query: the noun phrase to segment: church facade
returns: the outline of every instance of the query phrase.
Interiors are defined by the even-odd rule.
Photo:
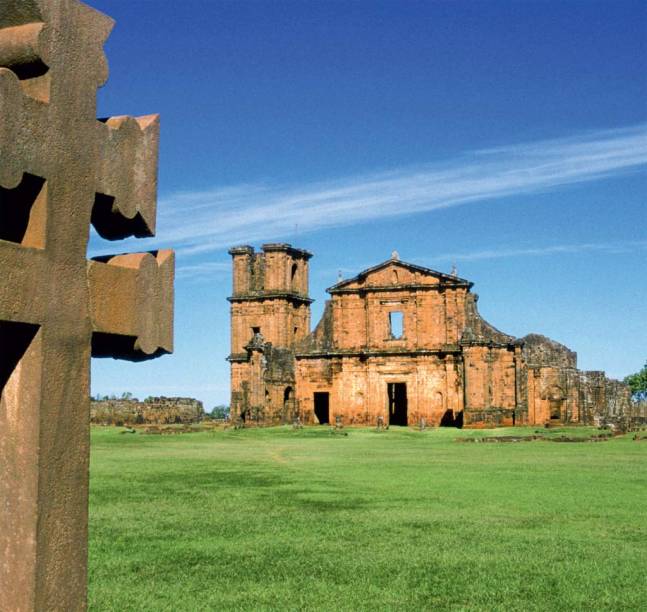
[[[629,389],[622,383],[608,379],[602,371],[578,371],[576,354],[563,345],[534,333],[519,339],[497,330],[479,315],[471,281],[399,260],[396,253],[388,260],[330,287],[322,319],[310,332],[309,252],[284,244],[264,244],[259,253],[249,246],[232,247],[233,291],[231,298],[231,418],[258,424],[279,424],[299,419],[306,423],[343,423],[347,425],[375,425],[379,419],[386,425],[408,425],[486,427],[555,423],[592,423],[609,418],[620,418],[631,410]]]

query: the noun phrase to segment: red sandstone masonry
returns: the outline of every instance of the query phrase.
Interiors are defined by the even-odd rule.
[[[556,342],[535,334],[518,339],[500,332],[480,317],[470,281],[400,261],[396,256],[328,289],[331,296],[319,325],[308,334],[310,302],[307,293],[307,262],[311,255],[287,245],[265,245],[261,254],[246,246],[232,249],[234,280],[232,303],[232,415],[261,424],[286,422],[298,416],[304,422],[316,423],[315,394],[328,393],[330,423],[340,416],[345,424],[374,425],[381,416],[387,424],[404,401],[395,397],[395,385],[406,385],[406,424],[415,425],[423,419],[427,425],[451,424],[472,427],[510,426],[514,424],[590,423],[606,414],[629,415],[632,410],[627,387],[600,374],[579,372],[576,367],[576,354]],[[390,332],[391,313],[401,313],[405,331],[399,339]],[[299,269],[298,282],[289,274]],[[261,283],[258,270],[264,270]]]

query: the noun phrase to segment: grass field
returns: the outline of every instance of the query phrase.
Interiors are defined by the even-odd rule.
[[[347,435],[332,435],[324,428],[223,431],[166,436],[119,434],[120,429],[96,428],[92,434],[90,521],[90,610],[647,610],[647,442],[633,442],[629,436],[598,443],[558,443],[541,441],[500,444],[467,444],[455,442],[456,437],[532,433],[531,429],[480,431],[393,429],[383,433],[350,428]]]

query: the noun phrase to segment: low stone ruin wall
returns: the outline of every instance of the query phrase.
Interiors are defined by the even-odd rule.
[[[117,425],[115,426],[146,424],[188,424],[200,422],[205,414],[202,402],[191,398],[163,397],[153,397],[141,402],[137,400],[92,400],[90,410],[91,423],[102,425]]]

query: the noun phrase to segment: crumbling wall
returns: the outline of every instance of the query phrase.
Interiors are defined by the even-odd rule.
[[[522,368],[520,372],[522,394],[519,400],[527,407],[528,423],[532,424],[561,423],[576,423],[580,421],[580,412],[579,373],[577,369],[577,354],[563,345],[540,334],[530,334],[517,340],[516,344],[521,347]]]
[[[540,334],[529,334],[517,341],[523,346],[522,353],[525,361],[528,366],[549,366],[559,368],[570,368],[575,369],[577,366],[577,353],[569,349],[565,346]]]
[[[631,401],[631,394],[627,385],[619,381],[607,378],[602,371],[585,371],[579,373],[579,386],[580,403],[582,410],[582,422],[592,425],[612,425],[622,428],[629,428],[646,422],[638,405]]]
[[[513,343],[516,338],[502,332],[489,323],[482,317],[478,311],[477,303],[479,298],[477,294],[471,293],[467,293],[464,298],[465,324],[461,330],[460,341],[462,345],[478,344],[507,346]]]
[[[515,424],[516,393],[515,384],[516,372],[515,353],[513,348],[496,347],[480,344],[463,347],[465,408],[464,422],[465,426],[476,427],[509,426]]]
[[[247,356],[244,361],[236,362],[232,361],[232,387],[231,416],[236,421],[241,421],[248,425],[272,425],[288,423],[298,416],[298,401],[296,397],[294,349],[275,347],[270,343],[264,341],[261,334],[257,334],[246,347]]]
[[[479,428],[510,426],[526,422],[526,410],[520,410],[517,385],[519,349],[515,342],[515,338],[500,331],[481,317],[477,309],[478,295],[469,292],[464,300],[465,323],[460,335],[460,345],[462,349],[465,410],[463,417],[464,427]]]
[[[168,424],[178,423],[187,424],[201,421],[204,414],[203,404],[198,400],[190,398],[170,397],[151,397],[142,402],[135,400],[91,400],[90,413],[91,423],[102,425]]]
[[[333,318],[333,307],[332,300],[327,300],[324,307],[324,311],[322,317],[313,332],[309,334],[301,341],[296,345],[296,354],[326,354],[330,352],[334,349]]]
[[[635,409],[631,401],[629,388],[624,383],[607,378],[603,371],[577,371],[577,354],[566,347],[546,337],[536,334],[531,334],[518,341],[521,346],[525,369],[524,386],[530,423],[541,424],[550,422],[577,423],[592,425],[612,424],[624,427],[634,418]]]

